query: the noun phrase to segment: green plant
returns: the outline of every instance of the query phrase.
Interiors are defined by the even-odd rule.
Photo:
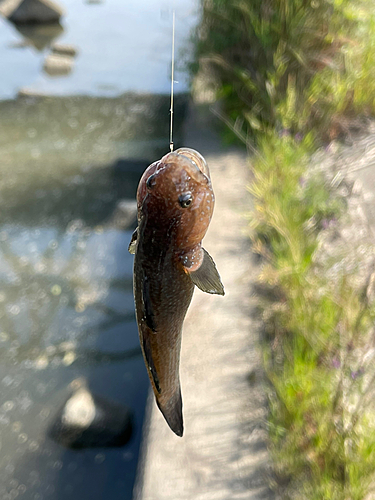
[[[262,300],[263,317],[267,335],[263,344],[264,364],[270,387],[269,398],[270,405],[269,434],[276,473],[291,483],[284,496],[291,496],[298,490],[297,498],[322,500],[327,498],[363,500],[374,478],[375,462],[375,427],[372,423],[368,402],[372,392],[372,384],[363,383],[362,376],[375,377],[375,372],[370,363],[365,366],[356,351],[365,352],[375,312],[345,276],[341,282],[327,282],[322,269],[317,274],[314,256],[318,246],[317,236],[326,220],[336,221],[345,206],[320,177],[312,176],[304,179],[312,141],[297,142],[289,136],[281,137],[276,134],[260,141],[262,155],[252,161],[253,180],[249,188],[255,200],[251,223],[251,234],[255,249],[265,257],[265,264],[259,278],[263,285],[278,292]]]
[[[365,30],[366,36],[374,34],[374,16],[367,0],[355,4],[349,0],[254,0],[203,0],[203,16],[199,31],[199,40],[196,45],[196,61],[204,62],[213,74],[217,89],[217,97],[221,101],[225,115],[245,137],[253,138],[274,129],[280,130],[287,129],[293,134],[299,133],[306,134],[313,126],[317,131],[321,129],[323,137],[334,138],[347,129],[354,110],[369,113],[374,113],[374,38],[363,38],[365,47],[353,41]],[[339,118],[343,118],[345,124],[340,128]],[[193,71],[198,71],[199,63],[193,65]]]

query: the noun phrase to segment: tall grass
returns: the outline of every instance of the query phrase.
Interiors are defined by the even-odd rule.
[[[375,483],[375,409],[371,404],[375,379],[375,363],[369,349],[372,344],[371,331],[375,316],[374,308],[367,299],[366,289],[360,290],[349,275],[327,280],[328,267],[317,261],[318,235],[326,223],[338,219],[346,205],[327,185],[324,178],[308,175],[309,157],[318,144],[348,134],[355,127],[361,126],[362,117],[373,115],[375,110],[375,14],[371,1],[334,0],[202,0],[203,12],[195,72],[201,64],[212,73],[225,122],[247,143],[257,144],[257,153],[251,160],[253,179],[250,187],[254,200],[254,209],[251,215],[251,234],[254,250],[264,257],[258,292],[265,332],[263,351],[265,371],[269,381],[269,436],[275,471],[283,490],[284,497],[311,500],[364,500]]]
[[[326,221],[337,219],[344,207],[344,201],[326,188],[323,179],[313,177],[302,182],[311,146],[307,140],[297,145],[291,137],[278,137],[261,144],[262,156],[253,162],[254,180],[249,188],[256,202],[251,224],[254,249],[264,257],[264,264],[259,279],[265,290],[272,293],[259,294],[265,332],[263,346],[264,366],[270,384],[269,397],[270,412],[268,426],[272,452],[277,476],[287,486],[284,490],[284,497],[310,500],[337,499],[364,500],[375,477],[375,426],[373,422],[375,409],[368,404],[373,394],[372,382],[375,378],[373,356],[365,362],[365,353],[372,344],[371,329],[375,316],[375,310],[363,299],[365,293],[353,286],[350,279],[344,276],[336,281],[328,281],[325,276],[327,270],[318,265],[315,258],[318,247],[317,235]]]
[[[266,131],[287,129],[294,133],[306,134],[312,128],[331,138],[346,132],[354,113],[363,112],[371,114],[375,111],[374,105],[375,85],[374,17],[369,0],[254,0],[203,0],[203,16],[199,31],[199,40],[196,46],[196,62],[193,70],[197,71],[202,62],[209,68],[218,83],[216,96],[222,101],[225,114],[246,137],[253,138]],[[337,117],[342,117],[345,123],[340,126]]]

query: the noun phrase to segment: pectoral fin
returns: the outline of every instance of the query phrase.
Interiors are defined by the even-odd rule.
[[[138,233],[138,228],[136,228],[133,233],[131,239],[130,244],[129,242],[128,250],[130,254],[135,254],[137,241]]]
[[[219,274],[215,264],[212,258],[206,250],[202,249],[204,254],[202,263],[198,269],[189,273],[191,279],[196,286],[204,292],[208,293],[213,294],[225,295],[224,288]]]

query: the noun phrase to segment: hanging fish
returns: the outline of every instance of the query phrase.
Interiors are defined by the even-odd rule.
[[[211,219],[214,206],[214,198],[208,166],[199,152],[189,148],[182,148],[170,153],[148,167],[140,180],[137,192],[138,226],[134,232],[129,247],[129,252],[135,254],[134,265],[134,294],[138,327],[141,346],[145,362],[158,406],[171,429],[180,437],[183,433],[182,401],[179,378],[179,364],[183,321],[192,298],[195,285],[206,293],[224,295],[224,289],[214,262],[201,243]]]

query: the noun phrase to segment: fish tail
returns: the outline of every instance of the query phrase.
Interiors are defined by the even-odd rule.
[[[171,429],[177,436],[182,437],[184,428],[183,427],[182,402],[181,391],[179,386],[174,394],[166,403],[162,402],[159,397],[156,400],[158,406],[166,421]]]

